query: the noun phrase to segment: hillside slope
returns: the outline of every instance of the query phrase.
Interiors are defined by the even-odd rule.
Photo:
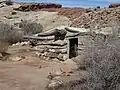
[[[11,6],[7,6],[0,8],[0,22],[2,22],[10,24],[16,27],[19,27],[19,23],[23,20],[33,21],[34,22],[41,23],[43,26],[44,30],[46,30],[60,26],[65,25],[63,26],[67,26],[70,25],[70,21],[66,16],[58,15],[58,13],[56,12],[38,11],[37,12],[35,11],[24,12],[13,10],[13,8],[18,7],[19,7],[19,4],[15,4]]]

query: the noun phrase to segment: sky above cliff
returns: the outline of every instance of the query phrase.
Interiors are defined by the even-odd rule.
[[[20,2],[18,1],[23,2],[41,2],[54,3],[62,4],[64,8],[65,7],[97,7],[95,6],[107,7],[109,4],[114,3],[120,3],[120,0],[15,0],[13,1],[17,1]]]

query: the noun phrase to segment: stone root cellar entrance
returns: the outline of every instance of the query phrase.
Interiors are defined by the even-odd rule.
[[[72,58],[77,56],[78,54],[78,38],[72,38],[70,39],[69,40],[69,58]]]

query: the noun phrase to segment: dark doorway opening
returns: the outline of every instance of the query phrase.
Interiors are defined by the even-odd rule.
[[[71,38],[73,39],[69,39],[70,44],[69,42],[70,45],[69,46],[69,58],[72,58],[77,56],[78,54],[78,38]]]

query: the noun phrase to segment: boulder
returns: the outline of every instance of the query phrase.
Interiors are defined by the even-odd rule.
[[[59,76],[63,73],[59,70],[55,72],[56,77],[57,76]]]
[[[49,90],[53,90],[57,87],[58,87],[63,84],[63,82],[58,80],[51,80],[49,84],[48,83],[48,88]]]
[[[64,73],[60,70],[57,71],[49,73],[48,77],[47,78],[51,80],[60,78],[60,76]]]
[[[8,58],[12,61],[16,61],[14,62],[20,61],[24,58],[20,57],[17,57],[19,56],[13,57],[15,56]]]

